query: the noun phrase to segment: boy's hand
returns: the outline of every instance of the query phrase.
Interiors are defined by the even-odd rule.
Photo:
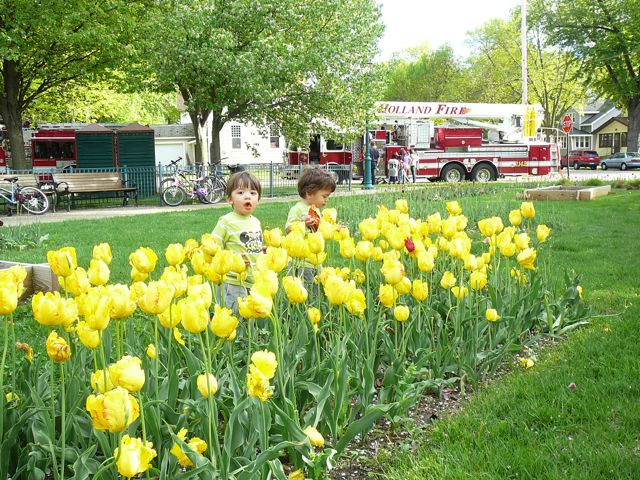
[[[320,220],[317,216],[313,216],[306,214],[304,217],[304,222],[311,230],[315,232],[317,229],[319,224],[319,220]]]

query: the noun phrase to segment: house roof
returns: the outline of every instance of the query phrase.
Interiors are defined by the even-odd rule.
[[[626,117],[617,116],[610,119],[606,122],[593,131],[594,134],[615,122],[617,122],[625,126],[626,127],[628,127],[628,118]]]
[[[587,135],[591,135],[591,133],[577,128],[573,128],[569,134],[571,136]]]
[[[193,138],[194,136],[193,125],[189,123],[190,124],[182,124],[160,125],[153,125],[149,126],[155,131],[155,137],[162,138],[171,138],[184,137]]]
[[[150,127],[142,125],[138,123],[133,123],[131,124],[126,126],[119,129],[120,132],[130,133],[143,132],[149,132],[153,130]]]

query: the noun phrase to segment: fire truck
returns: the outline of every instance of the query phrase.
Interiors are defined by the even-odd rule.
[[[387,160],[402,150],[414,149],[419,158],[415,171],[419,177],[450,182],[457,182],[465,180],[488,181],[501,177],[513,175],[544,175],[550,173],[552,166],[559,157],[558,144],[536,141],[536,128],[544,112],[539,105],[529,106],[518,104],[470,104],[438,102],[429,103],[417,102],[379,102],[375,105],[380,113],[369,132],[369,138],[375,145],[380,154],[380,159],[374,167],[376,177],[382,179],[387,177]],[[307,149],[290,150],[287,159],[289,165],[309,164],[338,165],[352,164],[355,176],[362,176],[365,138],[355,144],[337,144],[316,136]],[[448,120],[448,125],[436,126],[435,121]],[[479,120],[491,120],[493,123]]]
[[[79,125],[73,124],[40,124],[31,137],[31,152],[32,166],[34,171],[43,170],[51,170],[52,168],[63,169],[77,165],[76,140],[76,131]]]

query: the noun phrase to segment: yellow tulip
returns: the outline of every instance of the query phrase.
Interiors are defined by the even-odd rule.
[[[535,215],[535,208],[533,203],[531,202],[522,202],[522,203],[520,207],[520,211],[523,217],[529,219],[533,218]]]
[[[123,319],[129,317],[136,310],[136,302],[131,299],[131,293],[128,286],[123,284],[107,285],[107,291],[111,301],[110,314],[111,318],[118,319]]]
[[[405,245],[405,241],[406,235],[404,231],[394,228],[387,231],[385,236],[390,246],[395,250],[400,250],[404,249]]]
[[[145,247],[140,247],[135,251],[131,253],[129,257],[129,261],[130,265],[140,272],[147,273],[151,273],[155,268],[158,258],[155,252],[151,248]]]
[[[150,461],[157,456],[157,454],[151,442],[144,442],[138,438],[132,438],[128,435],[124,435],[121,440],[120,445],[114,451],[114,456],[117,460],[116,464],[119,474],[127,478],[131,478],[139,474],[147,471],[151,466]]]
[[[309,321],[315,326],[316,325],[320,322],[321,318],[321,312],[318,308],[314,307],[310,307],[307,309],[307,313]]]
[[[433,270],[435,261],[433,255],[428,250],[424,252],[419,252],[416,257],[418,267],[420,271],[425,272],[430,272]]]
[[[109,243],[101,243],[93,247],[92,254],[93,259],[101,260],[108,265],[112,262],[112,252],[111,247]]]
[[[365,275],[363,271],[359,269],[355,269],[351,274],[351,278],[358,284],[364,284],[365,280],[366,280]]]
[[[17,307],[18,301],[18,287],[13,283],[8,284],[0,284],[0,315],[8,315],[14,312]]]
[[[167,310],[174,296],[174,287],[163,281],[154,281],[149,283],[145,289],[138,297],[136,301],[138,305],[145,313],[152,314],[159,314]]]
[[[522,366],[527,369],[532,368],[535,364],[534,360],[530,358],[519,358],[519,362],[521,365]]]
[[[491,322],[495,322],[501,319],[501,317],[498,313],[496,309],[490,308],[486,310],[485,317],[487,321]]]
[[[528,234],[523,232],[514,236],[514,242],[516,246],[517,251],[521,251],[525,249],[529,246],[531,240]]]
[[[85,269],[81,267],[77,267],[68,277],[59,277],[59,282],[65,290],[75,296],[79,296],[87,292],[91,288],[91,284],[89,278]]]
[[[165,258],[170,266],[174,266],[182,264],[184,261],[186,256],[186,252],[183,245],[180,243],[174,243],[168,245],[165,251]]]
[[[381,284],[379,288],[379,298],[382,305],[389,308],[393,306],[395,302],[398,297],[398,293],[392,285],[386,284]]]
[[[207,445],[205,441],[197,437],[193,437],[189,442],[186,442],[186,434],[189,432],[183,428],[178,433],[176,436],[181,440],[187,444],[187,447],[194,452],[201,455],[207,450]],[[170,451],[177,459],[179,464],[183,467],[193,467],[194,465],[190,458],[185,454],[180,445],[174,442],[174,443]]]
[[[362,237],[365,241],[373,241],[379,236],[380,232],[379,232],[376,220],[372,218],[368,218],[360,222],[359,227],[360,232]]]
[[[274,378],[276,370],[278,364],[274,353],[267,350],[257,351],[252,354],[251,359],[252,364],[268,379]]]
[[[142,282],[146,280],[148,278],[149,274],[145,272],[142,272],[138,270],[134,267],[132,267],[130,273],[131,280],[134,282]]]
[[[485,218],[478,222],[478,226],[480,231],[484,237],[492,237],[496,232],[496,225],[493,220],[489,218]]]
[[[200,245],[199,244],[195,239],[189,239],[184,242],[185,259],[191,259],[192,254],[198,249]]]
[[[117,433],[123,431],[137,419],[139,415],[139,405],[135,398],[129,394],[127,390],[121,387],[117,387],[102,394],[96,395],[90,395],[86,400],[86,408],[91,416],[93,427],[99,430],[106,430],[112,433]]]
[[[369,241],[359,241],[356,246],[355,251],[355,255],[357,259],[363,262],[370,258],[373,253],[373,244]]]
[[[65,299],[60,296],[59,292],[39,292],[32,297],[32,310],[34,318],[37,322],[45,326],[70,325],[78,318],[78,307],[76,303],[73,299]]]
[[[265,402],[274,394],[269,384],[269,380],[255,365],[251,364],[249,367],[249,371],[247,374],[247,385],[248,395],[259,398],[263,402]]]
[[[506,257],[511,257],[515,254],[516,250],[516,244],[510,241],[506,242],[504,242],[500,244],[499,245],[500,254]]]
[[[335,224],[337,221],[337,210],[334,208],[325,208],[322,212],[322,220],[331,224]]]
[[[481,290],[486,286],[487,282],[487,275],[481,271],[473,271],[470,276],[469,283],[470,287],[474,290]]]
[[[347,259],[352,258],[355,254],[355,244],[353,238],[350,237],[340,240],[339,245],[339,252],[342,257]]]
[[[181,332],[179,328],[173,328],[172,330],[174,338],[178,344],[183,345],[183,346],[186,344],[184,340]]]
[[[451,291],[455,297],[459,300],[461,300],[467,296],[468,294],[468,288],[463,286],[455,286],[451,288]]]
[[[283,278],[283,287],[288,298],[291,303],[295,304],[302,303],[306,301],[308,296],[308,292],[304,286],[302,281],[299,277],[291,276],[287,276]]]
[[[254,284],[250,292],[271,299],[276,295],[279,286],[278,277],[275,271],[267,269],[254,271]]]
[[[232,314],[232,310],[215,305],[214,310],[214,314],[211,321],[210,326],[211,331],[218,337],[228,339],[234,334],[239,323],[239,320]]]
[[[281,228],[276,228],[269,230],[264,230],[263,234],[264,238],[265,245],[269,247],[280,247],[283,238],[283,234]]]
[[[449,214],[452,216],[460,215],[462,213],[462,209],[458,202],[459,201],[450,201],[446,203],[446,208]]]
[[[535,249],[531,248],[526,248],[519,253],[517,257],[517,261],[523,268],[533,270],[535,269],[535,262],[537,254]]]
[[[323,252],[325,247],[325,242],[324,238],[321,233],[317,232],[312,233],[308,233],[306,239],[307,246],[310,253],[317,254]]]
[[[188,286],[187,292],[187,296],[191,298],[198,298],[203,301],[204,305],[209,308],[213,301],[213,295],[211,287],[209,283],[196,283]],[[188,277],[191,279],[192,277]]]
[[[26,279],[27,273],[26,269],[21,265],[15,265],[9,268],[0,270],[0,288],[7,288],[12,285],[15,287],[18,299],[21,297],[24,292],[24,280]]]
[[[203,249],[197,249],[192,252],[191,259],[191,265],[193,269],[196,274],[203,275],[205,272],[210,259]]]
[[[281,246],[287,251],[288,255],[294,258],[304,258],[306,255],[306,251],[307,247],[304,238],[303,234],[301,234],[292,230],[283,240]]]
[[[550,228],[543,224],[537,226],[536,233],[537,238],[538,242],[543,243],[546,241],[550,234],[551,230]]]
[[[442,235],[447,239],[452,239],[455,234],[458,231],[457,226],[457,222],[456,217],[449,217],[442,222]]]
[[[440,213],[436,211],[436,213],[428,216],[427,219],[428,229],[430,234],[440,234],[442,226],[442,219]]]
[[[169,329],[173,328],[181,322],[181,306],[175,303],[174,303],[162,313],[158,314],[158,318],[160,322],[163,327]]]
[[[204,251],[208,255],[212,257],[220,250],[220,245],[214,236],[210,233],[206,233],[201,236],[200,243]]]
[[[153,360],[157,358],[157,353],[156,348],[154,344],[149,344],[146,349],[146,353],[147,357]]]
[[[297,469],[289,474],[287,478],[289,479],[287,480],[305,480],[305,477],[303,469]]]
[[[404,267],[400,261],[396,260],[383,261],[384,262],[381,268],[381,272],[385,278],[386,282],[392,285],[399,283],[403,278],[405,274]]]
[[[413,280],[412,289],[412,295],[416,300],[420,302],[426,300],[429,294],[428,283],[424,282],[419,279]]]
[[[508,217],[509,218],[509,222],[515,227],[519,226],[522,222],[522,215],[519,209],[514,209],[516,210],[511,210]]]
[[[58,334],[53,330],[49,335],[46,341],[46,350],[48,355],[51,360],[57,362],[61,363],[65,362],[71,358],[71,350],[68,344],[64,338],[58,336]]]
[[[311,445],[317,447],[323,447],[325,443],[324,438],[318,430],[312,426],[308,426],[303,430],[308,438]]]
[[[203,273],[206,279],[211,282],[217,285],[221,285],[223,277],[216,271],[212,263],[208,263],[204,265],[204,269]]]
[[[349,281],[348,286],[345,302],[345,305],[350,313],[356,316],[360,317],[364,314],[366,307],[366,298],[363,291],[355,287],[354,281]]]
[[[47,252],[47,260],[54,274],[64,277],[70,276],[77,267],[77,257],[75,248],[71,247],[65,247],[58,250]]]
[[[7,392],[5,396],[6,401],[8,404],[12,403],[16,404],[20,401],[20,397],[17,393],[13,392]]]
[[[81,306],[81,312],[88,326],[95,330],[103,330],[107,328],[111,318],[111,311],[112,299],[104,289],[92,289],[87,294],[77,298]]]
[[[397,199],[395,202],[395,209],[402,213],[407,213],[409,210],[408,203],[406,199]]]
[[[394,313],[394,318],[399,322],[405,322],[409,317],[410,312],[408,307],[404,305],[399,305],[394,308],[393,315]]]
[[[289,260],[289,256],[286,250],[282,248],[268,247],[265,257],[266,265],[267,268],[277,273],[281,272],[288,264]]]
[[[327,241],[333,239],[337,226],[333,224],[329,223],[325,221],[321,221],[318,227],[318,232],[322,234],[323,238]]]
[[[446,271],[443,275],[441,279],[440,284],[443,289],[449,289],[456,285],[457,280],[453,273],[449,271]]]
[[[210,374],[202,374],[197,376],[197,387],[201,395],[204,397],[214,396],[218,390],[218,384],[217,380],[214,375]]]
[[[579,298],[583,298],[583,287],[580,285],[579,284],[576,288],[577,291],[579,295]]]
[[[400,295],[407,294],[411,292],[412,284],[409,278],[405,277],[403,277],[400,282],[394,285],[394,287]]]
[[[103,393],[107,391],[111,390],[115,387],[111,381],[110,376],[108,370],[106,372],[101,369],[92,373],[90,381],[91,387],[98,393]]]
[[[33,348],[26,343],[20,342],[16,342],[16,348],[24,353],[25,359],[30,363],[32,362],[34,354]]]
[[[195,334],[203,332],[207,327],[210,320],[209,311],[204,302],[200,299],[184,298],[177,303],[180,308],[181,325],[189,332]]]
[[[76,326],[75,332],[78,337],[83,345],[89,349],[93,349],[97,348],[100,344],[100,332],[89,327],[85,321],[80,321]]]
[[[253,318],[264,318],[269,316],[273,307],[273,303],[271,298],[259,294],[253,291],[251,294],[244,298],[238,299],[238,311],[241,316],[248,319]]]
[[[178,298],[186,292],[188,287],[188,269],[186,265],[180,265],[176,266],[169,266],[165,268],[161,276],[160,280],[173,287],[173,298]]]
[[[328,300],[331,305],[339,305],[343,304],[346,300],[346,283],[340,276],[335,275],[327,278],[324,287],[324,291],[326,296]]]
[[[111,380],[114,385],[124,388],[130,392],[137,392],[143,387],[145,380],[145,373],[141,366],[142,362],[140,358],[127,355],[122,357],[119,361],[114,364],[110,365],[108,369]]]

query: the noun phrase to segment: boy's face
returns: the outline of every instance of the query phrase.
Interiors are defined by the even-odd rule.
[[[248,216],[252,214],[259,202],[259,195],[258,191],[249,187],[241,187],[232,191],[230,197],[227,199],[235,212],[241,215]]]
[[[326,189],[322,189],[312,193],[308,193],[305,199],[305,203],[309,205],[314,205],[318,208],[322,208],[326,205],[331,194],[331,190]]]

